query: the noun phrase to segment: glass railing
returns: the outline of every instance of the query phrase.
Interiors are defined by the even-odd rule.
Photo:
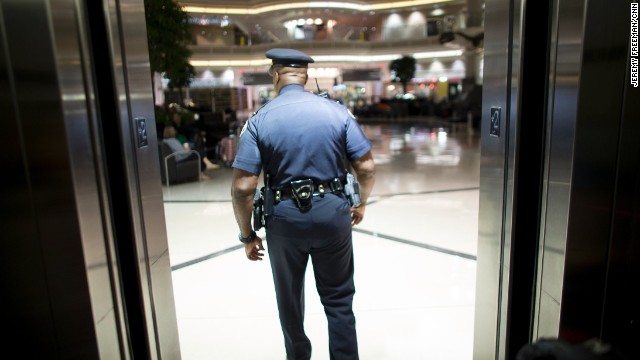
[[[439,35],[439,28],[425,25],[417,26],[378,27],[363,27],[336,25],[332,27],[320,27],[314,26],[297,26],[289,28],[282,27],[278,28],[268,28],[258,27],[249,32],[244,32],[237,28],[231,27],[222,28],[218,26],[197,26],[194,30],[192,46],[199,47],[251,46],[255,45],[298,42],[323,42],[334,43],[375,42],[391,42],[398,41],[402,42],[420,40],[431,39],[437,42]]]

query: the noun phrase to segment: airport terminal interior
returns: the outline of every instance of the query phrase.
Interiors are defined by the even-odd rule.
[[[232,166],[240,132],[250,115],[276,96],[265,52],[273,48],[295,48],[313,57],[305,90],[326,95],[351,110],[369,140],[378,172],[363,222],[353,227],[356,293],[354,303],[360,358],[370,360],[458,360],[513,359],[522,348],[536,349],[545,338],[580,351],[593,344],[612,359],[636,359],[639,334],[640,202],[640,104],[637,99],[637,1],[390,0],[191,0],[171,2],[185,11],[191,29],[184,39],[195,78],[181,91],[153,65],[146,6],[161,4],[154,19],[168,12],[166,0],[0,0],[0,104],[5,120],[0,135],[6,165],[0,178],[2,252],[4,348],[30,359],[101,359],[266,360],[286,358],[268,255],[259,263],[246,260],[231,204]],[[313,360],[329,359],[327,322],[315,288],[312,266],[307,266],[305,327],[313,347]],[[182,140],[208,159],[202,172],[199,158],[177,163],[166,141],[173,122]],[[184,75],[190,66],[171,69]]]
[[[344,2],[334,8],[307,7],[308,1],[270,11],[264,1],[246,1],[245,8],[265,12],[251,16],[217,13],[215,0],[201,8],[185,4],[194,23],[193,62],[197,76],[188,94],[198,113],[204,101],[206,110],[232,107],[240,125],[259,106],[274,96],[263,52],[272,47],[293,47],[307,52],[318,61],[310,66],[310,81],[306,88],[313,92],[320,88],[355,113],[372,145],[378,172],[364,222],[354,227],[356,297],[354,301],[360,353],[362,359],[472,359],[480,160],[479,130],[475,128],[468,104],[460,105],[465,75],[464,39],[454,43],[439,42],[446,27],[465,20],[466,1],[422,1],[420,6],[396,7],[390,2]],[[247,261],[242,247],[236,242],[237,230],[230,199],[232,156],[211,143],[209,157],[220,167],[204,171],[208,179],[162,186],[182,359],[186,360],[215,359],[281,359],[285,357],[268,257],[259,263]],[[327,324],[309,263],[306,281],[306,329],[313,346],[313,359],[328,359]],[[406,92],[390,79],[389,62],[404,54],[417,55],[417,73]],[[239,89],[225,105],[219,98],[207,102],[206,87],[214,84]],[[236,146],[238,124],[223,141]],[[376,3],[381,10],[363,10]],[[473,84],[476,90],[482,85],[479,77]],[[225,45],[241,50],[221,50]],[[172,101],[170,90],[165,101]],[[222,121],[231,121],[227,113]]]
[[[477,239],[479,171],[480,167],[479,134],[465,130],[452,131],[441,123],[424,122],[409,124],[362,125],[372,144],[377,167],[377,180],[363,222],[353,229],[356,294],[354,301],[360,353],[362,359],[472,359]],[[262,262],[249,262],[237,242],[237,229],[230,200],[231,169],[223,167],[206,171],[212,179],[163,187],[164,199],[181,352],[183,360],[216,359],[285,359],[282,334],[280,330],[268,254]],[[313,359],[329,359],[326,319],[315,288],[312,269],[309,265],[306,281],[306,312],[305,325],[313,347]]]

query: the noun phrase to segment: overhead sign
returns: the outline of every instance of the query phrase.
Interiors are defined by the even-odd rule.
[[[256,72],[254,73],[244,73],[242,77],[243,83],[245,85],[271,85],[273,80],[271,76],[266,73]]]
[[[352,81],[378,81],[381,79],[380,72],[380,68],[373,68],[369,69],[344,70],[342,77],[343,82]]]

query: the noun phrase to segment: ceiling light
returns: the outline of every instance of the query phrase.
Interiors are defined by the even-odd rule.
[[[441,9],[441,8],[437,8],[433,10],[430,14],[433,16],[440,16],[444,14],[444,10]]]
[[[413,54],[413,57],[417,59],[435,58],[444,57],[455,57],[460,56],[463,54],[463,50],[442,50],[444,51],[440,51],[422,52]]]
[[[357,55],[346,54],[340,55],[321,55],[313,56],[316,63],[324,62],[335,63],[356,62],[354,63],[383,62],[388,62],[400,58],[400,54]],[[190,60],[191,65],[198,67],[225,67],[248,66],[257,66],[270,65],[272,61],[269,59],[253,59],[249,60]],[[464,50],[447,50],[445,51],[437,51],[414,53],[413,57],[417,59],[444,58],[461,56]]]
[[[360,11],[365,11],[388,10],[409,7],[415,7],[438,3],[452,1],[450,0],[402,0],[400,1],[391,1],[373,4],[362,4],[351,2],[323,1],[307,1],[296,3],[287,3],[271,5],[238,7],[220,7],[184,6],[183,10],[187,12],[196,13],[239,14],[244,15],[254,15],[282,10],[318,8],[323,9],[333,8],[336,9],[346,9]]]

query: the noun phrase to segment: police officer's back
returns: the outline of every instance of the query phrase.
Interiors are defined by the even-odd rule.
[[[247,256],[250,260],[261,260],[262,241],[251,228],[252,205],[259,174],[262,170],[268,182],[263,190],[266,233],[278,306],[288,359],[310,359],[311,345],[304,331],[304,276],[308,258],[312,259],[317,287],[328,318],[331,359],[358,359],[354,314],[352,310],[352,301],[355,290],[353,282],[353,256],[351,236],[351,226],[362,220],[374,179],[374,166],[370,150],[371,146],[353,116],[340,104],[305,91],[303,87],[307,80],[307,64],[314,60],[303,53],[289,49],[271,49],[266,55],[273,60],[272,70],[273,82],[278,96],[260,109],[248,121],[241,133],[239,147],[234,164],[234,179],[232,189],[234,210],[240,229],[240,240],[244,242]],[[347,179],[347,168],[352,165],[360,182],[362,206],[352,207],[350,201],[356,199],[357,186]]]

